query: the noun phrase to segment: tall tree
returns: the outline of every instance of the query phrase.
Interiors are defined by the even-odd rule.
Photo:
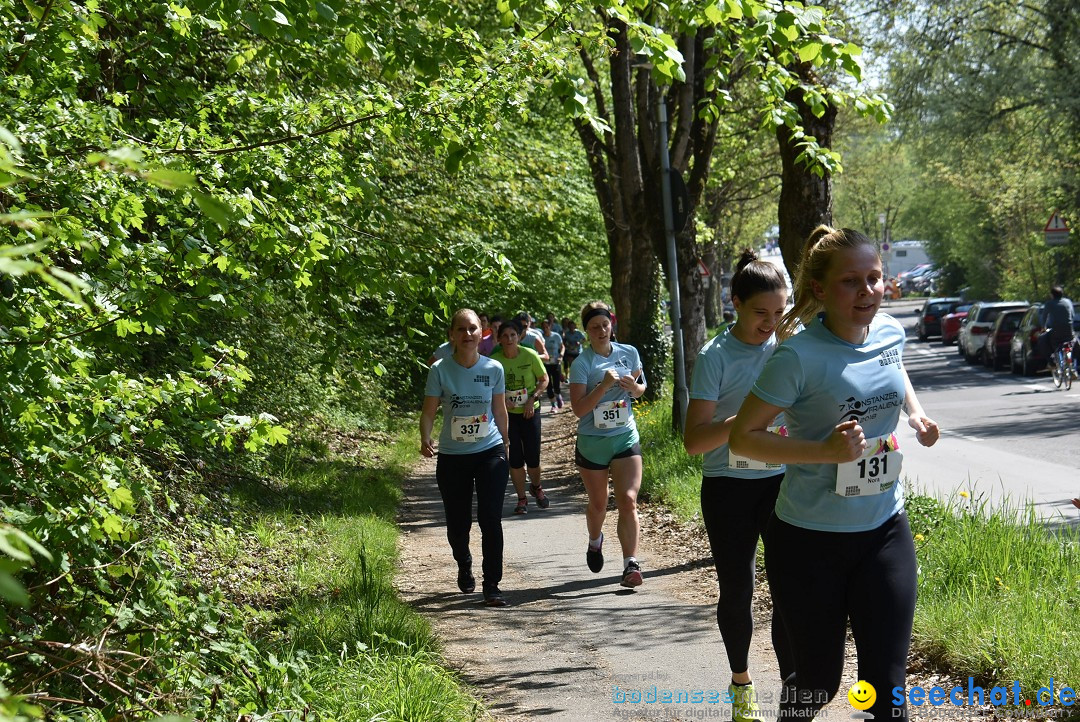
[[[797,64],[827,73],[859,74],[858,48],[827,35],[832,23],[822,7],[750,0],[724,0],[720,2],[633,3],[583,3],[577,15],[567,13],[566,38],[573,39],[580,62],[577,72],[565,73],[554,87],[572,115],[589,163],[608,238],[613,297],[618,311],[621,336],[643,351],[643,362],[651,379],[660,379],[665,360],[655,319],[658,272],[667,265],[661,198],[661,142],[667,141],[672,168],[687,180],[687,223],[675,232],[687,376],[705,335],[705,297],[701,279],[695,267],[701,252],[695,218],[707,185],[721,115],[738,83],[751,82],[762,88],[763,106],[744,120],[750,126],[763,122],[786,127],[787,146],[794,151],[791,160],[806,169],[836,164],[831,153],[800,129],[827,109],[821,98],[838,107],[850,96],[839,90],[821,90],[816,76],[799,77],[787,69]],[[659,138],[658,114],[661,98],[666,104],[672,128],[668,139]],[[878,98],[861,99],[862,109],[879,112],[884,105]],[[811,96],[802,115],[795,100],[805,93]]]
[[[914,150],[919,167],[936,169],[925,181],[925,195],[938,206],[943,199],[954,199],[970,212],[952,214],[964,227],[944,228],[940,240],[955,239],[958,246],[944,250],[960,263],[972,286],[987,294],[1000,290],[1022,296],[1038,295],[1039,279],[1058,274],[1074,294],[1080,290],[1080,240],[1075,233],[1068,246],[1051,251],[1042,247],[1040,228],[1055,208],[1075,225],[1080,219],[1080,116],[1073,87],[1080,64],[1080,5],[1062,0],[1029,0],[1011,5],[982,0],[881,2],[865,0],[867,40],[879,43],[887,60],[889,91],[901,109],[897,118],[903,141]],[[1029,270],[1020,277],[1013,273],[1019,258]],[[943,196],[931,197],[943,182],[951,187]],[[894,29],[886,38],[873,33],[877,27]],[[935,222],[922,213],[917,216],[924,225]],[[1026,290],[1016,287],[1022,276]]]

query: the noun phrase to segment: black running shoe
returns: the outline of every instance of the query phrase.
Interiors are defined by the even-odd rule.
[[[492,607],[502,607],[507,606],[507,603],[501,592],[497,586],[485,586],[484,591],[484,600],[485,606]]]
[[[603,569],[604,561],[602,550],[603,536],[601,532],[600,545],[595,548],[590,544],[587,549],[586,557],[588,566],[593,573],[598,573]]]
[[[459,568],[457,582],[458,586],[462,593],[469,594],[475,591],[475,580],[471,570],[471,563],[459,564]]]
[[[641,585],[643,580],[640,565],[635,561],[629,561],[622,575],[621,584],[622,586],[630,588],[636,587]]]

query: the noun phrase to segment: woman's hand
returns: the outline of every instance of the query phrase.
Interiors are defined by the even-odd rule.
[[[859,458],[867,447],[867,443],[862,429],[857,420],[852,419],[838,424],[825,442],[828,457],[835,459],[835,463],[843,463],[853,461]]]
[[[531,396],[529,396],[526,401],[525,405],[523,408],[523,419],[531,419],[535,414],[535,399]]]
[[[420,452],[424,457],[430,458],[435,455],[435,450],[433,442],[431,439],[421,439]]]
[[[617,371],[613,369],[608,369],[605,373],[605,375],[600,384],[605,390],[609,389],[620,382],[620,377]]]
[[[909,416],[908,421],[909,426],[916,431],[916,437],[920,444],[927,447],[933,446],[939,438],[940,434],[938,425],[931,419],[923,415],[914,414]]]

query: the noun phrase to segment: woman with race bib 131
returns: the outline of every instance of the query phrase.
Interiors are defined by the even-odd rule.
[[[477,502],[477,517],[482,539],[483,597],[488,606],[505,606],[506,602],[499,588],[502,575],[503,539],[501,519],[508,474],[506,445],[509,440],[503,367],[496,361],[480,355],[477,348],[481,338],[481,325],[476,313],[469,309],[460,309],[451,318],[450,339],[454,351],[449,357],[436,361],[429,370],[420,421],[421,454],[429,458],[436,454],[431,436],[438,407],[443,406],[443,423],[439,439],[436,478],[445,511],[448,539],[458,566],[457,584],[462,592],[468,594],[475,589],[469,540],[472,521],[472,500],[475,487]]]
[[[642,583],[641,566],[636,558],[639,530],[636,502],[642,475],[641,449],[631,402],[640,397],[647,388],[639,355],[635,347],[612,341],[612,314],[606,304],[596,301],[586,305],[581,311],[582,325],[590,343],[571,366],[569,379],[572,410],[579,419],[575,458],[589,498],[586,514],[589,541],[586,558],[590,570],[597,574],[603,567],[603,523],[606,516],[608,493],[608,473],[610,469],[618,515],[617,531],[623,555],[622,586],[635,587]]]
[[[903,405],[920,444],[932,446],[940,435],[937,425],[923,411],[901,361],[906,332],[892,316],[878,312],[884,293],[881,259],[873,243],[861,232],[820,226],[807,240],[795,285],[795,306],[783,317],[776,334],[781,341],[736,415],[729,442],[732,453],[763,461],[788,465],[765,536],[765,556],[771,593],[789,635],[794,662],[794,693],[781,702],[780,719],[810,719],[838,691],[844,664],[846,630],[849,619],[857,650],[858,678],[875,687],[876,700],[868,711],[878,720],[907,720],[906,704],[893,708],[891,689],[907,687],[905,675],[916,597],[917,565],[900,479],[902,457],[895,431]],[[787,436],[770,432],[769,426],[780,412],[784,412]]]

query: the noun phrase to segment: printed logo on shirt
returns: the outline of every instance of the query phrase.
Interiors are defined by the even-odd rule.
[[[839,422],[854,420],[862,422],[875,419],[880,412],[899,406],[901,402],[898,392],[893,391],[886,394],[871,396],[861,400],[850,396],[844,403],[839,405],[842,412]]]
[[[477,374],[474,378],[474,383],[482,384],[486,387],[491,386],[490,376],[481,374]]]
[[[880,366],[896,365],[899,368],[901,364],[899,350],[897,349],[887,349],[881,353],[878,360]]]
[[[457,394],[453,394],[451,397],[451,408],[456,409],[465,406],[471,406],[478,403],[482,403],[485,401],[484,397],[478,395],[466,396],[461,396]]]

